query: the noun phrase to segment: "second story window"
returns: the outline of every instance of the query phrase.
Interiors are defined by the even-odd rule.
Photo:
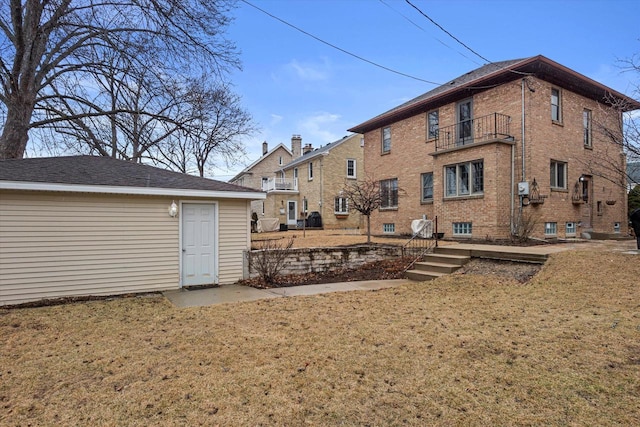
[[[552,87],[551,92],[551,117],[552,121],[560,123],[562,120],[562,113],[561,94],[560,90]]]
[[[438,137],[439,129],[439,111],[435,110],[428,113],[427,118],[427,127],[428,125],[427,139],[434,139]]]
[[[283,157],[281,156],[279,156],[279,165],[282,165],[283,163]]]
[[[391,128],[389,127],[385,127],[382,131],[382,154],[390,152],[391,148]]]
[[[585,109],[583,112],[583,140],[584,146],[588,148],[592,147],[592,111]]]
[[[394,179],[382,180],[380,182],[380,193],[381,199],[380,208],[384,209],[387,208],[397,208],[398,204],[398,182],[397,178],[392,178]]]
[[[347,178],[356,178],[356,160],[354,159],[347,159],[346,164],[346,172]]]
[[[313,163],[311,162],[309,162],[308,167],[308,180],[313,180]]]
[[[566,178],[567,174],[567,165],[565,162],[561,162],[552,160],[550,163],[550,187],[552,188],[566,190],[567,188],[567,182]]]

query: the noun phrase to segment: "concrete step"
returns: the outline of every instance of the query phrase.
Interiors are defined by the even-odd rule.
[[[416,262],[414,265],[414,269],[417,270],[429,272],[435,272],[448,274],[452,273],[457,270],[462,266],[458,264],[442,263],[427,261],[420,262]]]
[[[405,274],[408,279],[416,281],[426,281],[435,279],[442,276],[446,275],[446,273],[430,272],[425,271],[421,270],[417,270],[408,270]]]
[[[422,261],[429,262],[445,264],[451,264],[461,266],[465,264],[470,260],[470,256],[465,255],[461,255],[442,253],[438,252],[425,255]]]

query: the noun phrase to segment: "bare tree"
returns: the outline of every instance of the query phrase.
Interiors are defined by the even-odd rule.
[[[58,122],[70,122],[83,117],[108,117],[122,111],[132,113],[142,112],[120,107],[80,109],[67,107],[75,104],[89,106],[91,97],[79,96],[77,90],[82,88],[91,93],[91,83],[82,81],[88,74],[104,68],[104,64],[95,53],[105,56],[109,53],[138,69],[149,68],[159,81],[170,72],[180,75],[190,75],[195,70],[207,70],[219,76],[224,76],[229,69],[239,67],[235,46],[222,35],[229,22],[228,14],[233,0],[124,0],[117,2],[98,0],[1,0],[0,5],[0,100],[3,106],[4,124],[0,140],[0,158],[20,158],[24,155],[29,137],[29,130]],[[154,52],[163,61],[150,64],[141,52]],[[69,85],[74,79],[82,84]],[[82,123],[75,123],[72,127],[80,127]]]
[[[375,180],[371,177],[367,176],[364,180],[346,182],[341,192],[348,202],[349,209],[359,212],[367,218],[367,243],[371,243],[371,232],[370,217],[373,212],[380,207],[383,201],[383,195],[381,191],[379,181]]]
[[[181,129],[161,144],[157,144],[151,158],[155,162],[183,172],[188,172],[188,169],[195,168],[200,176],[205,176],[208,167],[213,166],[212,155],[216,154],[216,159],[220,159],[228,166],[235,164],[244,152],[244,147],[240,142],[238,138],[252,133],[256,130],[253,124],[251,116],[240,107],[240,98],[232,92],[228,86],[222,84],[215,87],[210,87],[206,78],[191,82],[183,98],[190,114],[189,119]]]

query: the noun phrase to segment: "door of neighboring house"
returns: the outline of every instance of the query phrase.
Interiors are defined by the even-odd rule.
[[[462,145],[470,143],[473,141],[473,103],[471,99],[468,99],[458,103],[456,107],[457,111],[457,145]]]
[[[205,285],[217,283],[216,216],[216,203],[183,203],[181,211],[182,226],[181,231],[181,270],[182,286],[192,286]]]
[[[297,224],[297,202],[295,201],[289,200],[287,203],[288,208],[287,213],[287,225],[294,226],[294,228]]]
[[[593,202],[593,197],[591,197],[591,192],[590,177],[586,176],[582,182],[582,195],[584,203],[582,205],[581,219],[582,223],[582,230],[592,230]]]

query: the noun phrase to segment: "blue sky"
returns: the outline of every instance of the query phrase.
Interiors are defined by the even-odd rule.
[[[230,75],[235,90],[242,98],[242,105],[253,117],[260,129],[255,135],[244,139],[248,155],[230,170],[218,170],[213,178],[227,180],[260,156],[262,142],[267,141],[270,148],[282,142],[289,147],[291,134],[301,134],[304,143],[319,147],[347,135],[347,129],[436,87],[436,85],[390,72],[353,57],[314,39],[239,0],[228,35],[240,51],[243,69]],[[640,53],[640,2],[636,0],[583,0],[555,1],[501,0],[410,0],[414,5],[478,54],[492,62],[541,54],[621,92],[632,95],[639,76],[621,72],[618,61]],[[429,82],[444,83],[487,62],[450,37],[404,0],[246,0],[267,12],[339,48],[388,68]]]

